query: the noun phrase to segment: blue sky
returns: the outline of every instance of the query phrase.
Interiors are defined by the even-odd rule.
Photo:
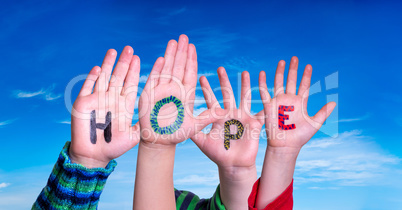
[[[337,99],[338,109],[325,126],[324,132],[318,132],[301,152],[296,166],[294,190],[295,209],[402,209],[402,139],[399,131],[402,127],[402,115],[398,110],[402,105],[401,83],[402,15],[402,3],[395,1],[338,1],[331,3],[324,1],[233,1],[224,3],[215,1],[134,2],[116,1],[66,1],[62,3],[53,1],[3,1],[0,10],[1,87],[0,120],[1,143],[0,150],[0,209],[27,209],[33,203],[46,181],[64,143],[70,139],[70,115],[65,104],[65,89],[70,80],[76,76],[88,73],[93,66],[100,65],[107,49],[113,48],[120,52],[125,45],[131,45],[140,57],[142,81],[146,78],[156,58],[163,55],[167,41],[185,33],[196,46],[199,60],[199,73],[207,76],[213,87],[218,87],[216,69],[221,65],[227,69],[234,91],[238,92],[238,73],[244,70],[250,71],[252,87],[258,86],[258,74],[261,69],[267,72],[269,85],[273,86],[274,73],[278,60],[283,59],[288,62],[293,55],[299,56],[301,68],[310,63],[314,68],[312,80],[317,93],[310,97],[308,112],[312,115],[326,102],[328,97]],[[190,140],[178,145],[175,166],[175,184],[177,188],[190,190],[204,197],[212,195],[218,182],[217,167],[204,156]],[[101,198],[100,209],[131,209],[137,152],[136,147],[117,160],[119,165],[111,176]],[[257,158],[258,171],[261,171],[266,142],[262,137]],[[81,83],[73,87],[72,101],[78,93]],[[262,108],[261,104],[256,104],[251,108],[256,113]],[[205,104],[197,104],[196,111],[204,110]],[[259,99],[259,94],[255,92],[253,99]]]

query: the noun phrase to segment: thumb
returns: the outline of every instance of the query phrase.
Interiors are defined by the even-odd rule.
[[[312,118],[312,120],[320,124],[320,127],[330,115],[336,106],[336,103],[334,102],[329,102],[320,109]]]
[[[129,136],[125,137],[127,138],[122,138],[117,141],[114,141],[112,140],[114,147],[113,151],[124,151],[124,153],[130,150],[138,144],[140,140],[139,124],[138,123],[131,127],[128,127],[129,131]],[[112,159],[117,158],[123,154],[123,153],[119,154],[113,153],[115,155]]]
[[[253,116],[253,119],[255,119],[259,121],[261,125],[264,125],[265,123],[265,116],[266,118],[265,113],[265,109],[262,110]]]
[[[217,121],[222,118],[228,117],[224,115],[228,112],[222,109],[209,109],[202,112],[202,113],[195,118],[195,129],[194,133],[198,133],[200,131],[208,125]]]
[[[130,128],[130,137],[129,139],[131,148],[137,145],[140,140],[141,136],[140,129],[140,125],[138,121],[136,124],[131,127]]]
[[[199,132],[192,137],[191,138],[192,141],[196,144],[199,149],[203,151],[205,142],[206,142],[208,138],[208,134],[206,134],[202,131]]]

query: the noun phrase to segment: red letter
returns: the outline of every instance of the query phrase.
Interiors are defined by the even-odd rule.
[[[285,115],[284,112],[286,111],[291,112],[289,111],[294,111],[294,106],[286,106],[280,105],[278,109],[278,125],[279,129],[284,130],[292,130],[296,128],[295,124],[286,125],[285,126],[284,121],[289,119],[289,115]]]

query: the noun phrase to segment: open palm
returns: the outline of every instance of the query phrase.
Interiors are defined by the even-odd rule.
[[[174,40],[169,41],[166,49],[165,56],[157,59],[139,100],[139,119],[141,130],[141,139],[149,143],[168,145],[176,144],[187,139],[206,126],[211,123],[213,119],[205,117],[209,115],[209,110],[204,111],[198,118],[193,117],[193,111],[196,85],[197,81],[197,56],[195,46],[188,43],[188,36],[181,35],[178,43]],[[159,102],[159,109],[154,106]],[[172,101],[164,101],[167,99],[172,99]],[[152,120],[151,114],[154,118]]]
[[[308,116],[307,107],[312,69],[311,65],[306,66],[300,85],[298,92],[296,95],[297,75],[298,61],[297,57],[293,57],[290,62],[289,71],[285,94],[283,84],[284,77],[285,63],[283,60],[279,62],[276,72],[274,86],[274,92],[275,96],[271,99],[267,89],[265,72],[262,71],[259,78],[260,92],[264,105],[264,109],[266,117],[265,121],[267,134],[269,137],[268,145],[272,147],[283,147],[300,149],[303,145],[307,143],[320,128],[324,122],[336,106],[335,102],[331,102],[325,105],[317,114],[312,117]],[[286,115],[284,120],[279,120],[277,116]],[[287,111],[280,112],[281,107],[285,109],[288,108]]]
[[[72,140],[69,153],[73,162],[80,163],[87,167],[105,167],[109,161],[120,156],[138,143],[139,139],[139,125],[131,126],[139,77],[140,67],[140,61],[138,56],[133,55],[133,49],[127,45],[124,49],[117,63],[110,81],[109,80],[117,54],[115,50],[108,50],[101,67],[96,66],[90,72],[73,106],[72,119],[71,123],[72,131]],[[110,132],[106,129],[98,125],[110,125]],[[107,114],[109,113],[110,119],[110,123],[108,123]]]
[[[208,109],[219,110],[225,115],[218,115],[218,112],[214,112],[215,116],[218,120],[214,123],[213,123],[211,131],[207,134],[200,132],[192,138],[192,139],[201,150],[213,161],[218,165],[224,167],[250,167],[255,165],[255,161],[258,150],[259,136],[264,120],[262,111],[255,116],[250,115],[250,104],[251,98],[250,83],[250,79],[249,75],[246,71],[242,73],[242,78],[241,101],[239,109],[236,108],[236,104],[232,88],[224,67],[220,67],[218,70],[218,74],[220,81],[224,103],[224,109],[221,108],[206,78],[201,76],[200,81]],[[227,149],[224,145],[224,137],[225,123],[233,119],[238,121],[243,125],[244,131],[240,138],[236,140],[229,140],[229,146]],[[232,126],[231,133],[236,133],[236,126]]]

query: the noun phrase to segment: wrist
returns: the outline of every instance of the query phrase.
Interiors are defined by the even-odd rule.
[[[141,139],[139,143],[142,147],[144,147],[148,149],[155,150],[171,150],[176,148],[176,144],[160,144],[147,141]]]
[[[164,162],[167,163],[174,162],[175,151],[176,149],[176,145],[167,145],[155,144],[140,140],[139,146],[138,149],[139,150],[138,157],[139,158],[140,156],[147,161],[150,161],[150,163],[158,162],[160,163]],[[138,161],[137,159],[137,164],[142,164]]]
[[[246,181],[251,179],[255,181],[257,177],[256,167],[254,163],[253,165],[244,167],[243,165],[242,167],[236,166],[218,166],[220,177],[230,181]]]
[[[272,160],[276,162],[295,162],[297,158],[301,148],[291,147],[277,147],[269,146],[268,144],[266,151],[266,156],[269,156],[270,160]]]
[[[256,202],[256,207],[259,209],[265,208],[268,204],[272,202],[282,194],[292,181],[294,173],[296,162],[297,157],[300,151],[300,148],[288,147],[276,147],[268,146],[266,152],[260,181],[258,190],[258,194]]]
[[[220,189],[220,194],[222,202],[225,205],[226,209],[247,209],[247,199],[251,192],[253,185],[257,179],[257,174],[255,164],[248,167],[235,167],[237,166],[229,167],[219,167]]]
[[[70,158],[71,163],[74,163],[82,165],[87,168],[91,169],[92,168],[106,168],[106,167],[110,161],[111,160],[104,160],[106,161],[98,160],[93,158],[77,155],[70,149],[69,148],[68,154]]]

